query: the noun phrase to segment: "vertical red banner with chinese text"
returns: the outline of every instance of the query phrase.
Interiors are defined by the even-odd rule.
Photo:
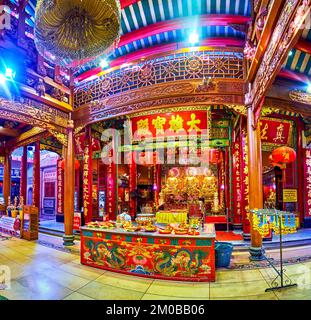
[[[40,171],[40,142],[36,142],[35,147],[33,165],[33,194],[32,205],[38,208],[40,213],[41,206],[40,205],[40,190],[41,192],[40,183],[41,174]]]
[[[89,142],[88,144],[88,138],[85,142],[84,150],[83,165],[83,211],[84,215],[85,223],[88,223],[92,221],[92,146]]]
[[[64,212],[64,171],[62,168],[62,161],[64,160],[59,159],[57,162],[57,215],[59,216],[63,216]]]
[[[135,160],[134,162],[134,153],[129,153],[128,156],[130,157],[129,170],[130,175],[129,176],[129,182],[130,202],[130,206],[129,211],[130,209],[130,214],[133,218],[136,214],[137,208],[137,200],[135,194],[136,194],[137,186],[137,165]]]
[[[241,224],[242,222],[243,201],[242,200],[243,196],[242,191],[242,185],[243,183],[241,171],[242,171],[241,162],[240,141],[236,141],[233,145],[233,166],[232,170],[233,196],[234,209],[233,224]]]
[[[241,190],[242,198],[241,202],[242,206],[241,212],[242,216],[243,229],[243,233],[246,234],[250,234],[250,223],[247,217],[247,214],[249,210],[249,186],[248,163],[248,147],[247,140],[246,131],[247,130],[243,129],[241,134],[240,145],[240,150],[241,180],[242,184],[241,185]]]
[[[107,173],[107,180],[106,184],[107,188],[107,194],[106,209],[108,216],[108,220],[116,220],[116,201],[117,201],[116,197],[117,187],[117,183],[116,170],[117,170],[115,161],[112,160],[110,164],[106,165]],[[109,157],[111,157],[112,159],[113,152],[112,148],[109,153]]]
[[[304,149],[304,173],[305,183],[304,181],[305,189],[305,197],[304,201],[305,205],[305,218],[311,218],[311,149]]]

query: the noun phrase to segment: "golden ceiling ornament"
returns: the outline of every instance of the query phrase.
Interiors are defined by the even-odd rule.
[[[226,105],[226,107],[232,110],[237,113],[242,115],[246,115],[247,113],[247,111],[246,106],[242,105]]]
[[[262,117],[270,115],[274,113],[277,113],[281,110],[271,107],[264,106],[262,109],[261,114],[261,116],[264,116]]]
[[[120,40],[121,10],[119,0],[38,0],[36,8],[35,23],[35,40],[36,46],[40,54],[55,63],[63,65],[85,60],[105,54],[114,49]]]
[[[300,103],[307,104],[311,104],[311,94],[309,93],[298,90],[294,90],[289,92],[289,98],[293,101]]]
[[[55,130],[48,130],[58,141],[59,142],[64,146],[67,147],[68,145],[68,140],[67,135],[66,135]]]

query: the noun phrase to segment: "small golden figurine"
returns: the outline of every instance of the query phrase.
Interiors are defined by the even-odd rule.
[[[170,194],[177,195],[178,193],[178,189],[179,183],[178,179],[175,175],[173,170],[170,170],[169,173],[169,177],[167,178],[167,182],[162,192],[167,195]]]
[[[218,198],[217,182],[217,178],[214,175],[210,169],[209,169],[206,174],[206,175],[203,180],[201,192],[201,197],[206,199],[207,200],[213,201],[216,193]]]
[[[194,170],[190,168],[188,171],[188,176],[185,178],[184,183],[184,193],[188,195],[189,197],[196,198],[198,199],[200,194],[199,181],[195,174]]]

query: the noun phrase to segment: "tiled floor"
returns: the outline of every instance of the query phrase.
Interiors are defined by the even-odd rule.
[[[64,232],[64,223],[57,222],[54,220],[41,220],[39,224],[40,226],[41,227],[42,227],[53,230]]]
[[[63,252],[32,242],[28,242],[18,239],[10,240],[0,241],[0,265],[10,266],[12,279],[10,290],[0,291],[1,295],[13,300],[18,299],[28,300],[33,299],[73,300],[94,299],[119,300],[126,299],[162,300],[177,299],[257,299],[275,300],[279,299],[311,299],[311,262],[301,263],[287,266],[286,268],[291,278],[298,283],[298,287],[278,292],[264,293],[274,276],[272,269],[235,270],[217,271],[217,283],[187,283],[155,280],[117,274],[111,272],[94,269],[80,265],[79,256],[75,253]]]

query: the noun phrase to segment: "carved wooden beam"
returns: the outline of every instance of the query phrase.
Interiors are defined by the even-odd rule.
[[[210,86],[198,80],[177,81],[170,83],[159,84],[135,90],[130,90],[121,94],[108,97],[89,103],[78,109],[73,114],[76,126],[80,131],[85,125],[104,120],[150,109],[156,109],[164,107],[172,107],[190,105],[218,104],[225,105],[229,104],[240,105],[244,104],[244,95],[245,93],[243,80],[223,79],[212,80],[212,85]]]
[[[20,134],[19,130],[8,128],[6,128],[0,127],[0,136],[4,136],[15,137],[19,136]]]
[[[303,24],[311,9],[311,0],[287,0],[283,7],[276,25],[274,29],[269,43],[266,49],[253,82],[250,86],[248,94],[247,93],[245,103],[248,105],[252,105],[253,112],[256,112],[262,103],[266,93],[278,74],[289,52],[297,41],[302,31]]]
[[[295,50],[296,49],[311,55],[311,43],[308,41],[301,39],[300,39],[295,46]]]
[[[270,37],[271,39],[272,30],[276,23],[277,16],[279,12],[280,7],[284,1],[278,0],[272,2],[272,4],[269,10],[266,20],[265,25],[262,32],[261,37],[257,45],[257,47],[255,55],[248,72],[247,80],[251,82],[252,82],[254,78],[259,67],[259,64],[267,47],[269,43]]]
[[[49,136],[49,132],[41,128],[36,127],[24,133],[23,133],[16,138],[12,140],[9,141],[6,146],[10,149],[13,150],[19,147],[23,146],[39,141],[41,138]]]
[[[51,129],[54,130],[65,133],[68,119],[62,117],[59,111],[45,105],[42,105],[40,108],[37,103],[36,106],[29,104],[27,99],[23,98],[23,101],[14,101],[5,99],[0,96],[0,112],[1,118],[3,118],[20,122],[32,125],[32,126],[47,130]]]

